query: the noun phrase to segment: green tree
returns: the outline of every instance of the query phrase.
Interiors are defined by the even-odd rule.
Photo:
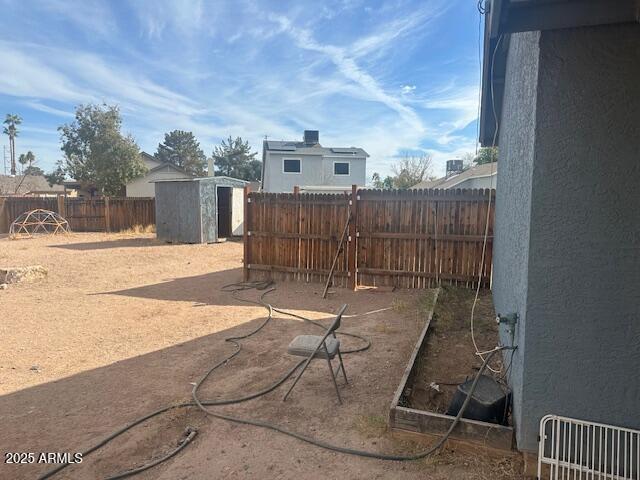
[[[492,163],[498,161],[498,147],[481,147],[478,152],[478,155],[474,158],[473,162],[477,165]]]
[[[146,169],[139,155],[139,147],[130,135],[125,136],[120,132],[122,122],[118,106],[88,104],[77,106],[74,121],[58,128],[61,133],[61,149],[65,155],[65,163],[59,165],[65,173],[79,181],[95,185],[100,192],[106,195],[117,195],[128,182],[143,175]]]
[[[27,175],[28,175],[27,170],[32,171],[32,167],[36,160],[34,155],[32,151],[29,151],[25,154],[21,154],[18,159],[18,161],[21,165],[21,173]]]
[[[26,154],[26,159],[29,167],[33,166],[33,165],[36,161],[36,159],[35,154],[31,151],[29,150]]]
[[[386,176],[383,180],[379,173],[375,172],[372,176],[372,186],[377,189],[393,189],[393,178],[390,176]]]
[[[182,168],[187,172],[196,176],[203,176],[205,172],[206,160],[206,156],[192,132],[177,130],[165,134],[163,143],[160,143],[154,157],[160,161],[173,163],[175,165]]]
[[[62,184],[66,177],[64,169],[64,165],[62,160],[58,160],[56,163],[56,168],[52,171],[44,175],[48,182],[50,186]]]
[[[415,155],[408,153],[403,153],[401,157],[391,168],[394,175],[393,180],[393,184],[394,188],[403,189],[409,188],[429,178],[432,165],[432,160],[431,156],[427,154]]]
[[[461,159],[463,160],[463,171],[467,170],[472,167],[475,160],[476,156],[474,152],[466,152],[466,153],[462,155]]]
[[[11,169],[10,171],[11,175],[16,175],[15,147],[15,137],[18,136],[18,130],[17,126],[21,124],[22,120],[20,116],[13,114],[6,114],[5,120],[3,122],[5,126],[3,130],[3,133],[9,136],[10,151],[11,163]]]
[[[214,175],[228,176],[250,181],[256,181],[260,179],[262,163],[256,159],[257,152],[251,152],[251,148],[248,143],[240,137],[233,139],[230,135],[227,140],[222,140],[220,145],[215,147],[212,156],[214,163]]]
[[[27,158],[25,154],[20,154],[18,158],[18,163],[22,166],[20,167],[21,173],[24,172],[25,166],[26,166],[28,162]]]

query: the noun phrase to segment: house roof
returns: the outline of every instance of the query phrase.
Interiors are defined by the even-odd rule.
[[[152,165],[148,165],[149,169],[147,175],[161,170],[167,168],[191,177],[195,177],[184,169],[171,162],[163,162],[159,160],[154,156],[143,151],[140,151],[140,156],[144,162]]]
[[[152,155],[147,153],[147,152],[142,151],[141,150],[140,155],[143,159],[143,160],[147,160],[158,163],[162,163],[162,162],[158,160]]]
[[[484,146],[498,145],[498,138],[496,120],[501,118],[502,103],[504,88],[507,54],[509,48],[510,34],[518,32],[570,28],[640,21],[640,0],[497,0],[485,1],[485,18],[482,77],[482,87],[479,142]]]
[[[164,162],[162,163],[161,163],[157,166],[150,169],[147,173],[147,175],[154,172],[167,168],[189,176],[192,177],[194,176],[183,169],[184,168],[179,167],[174,164],[170,162]]]
[[[474,178],[479,178],[493,176],[497,175],[497,163],[486,163],[488,164],[477,165],[458,174],[447,177],[443,177],[435,180],[427,180],[419,183],[412,187],[414,189],[444,189],[451,188],[467,180]]]
[[[18,175],[14,176],[0,175],[0,195],[22,195],[34,193],[64,193],[64,185],[56,185],[50,186],[45,177],[37,175]]]
[[[282,141],[266,140],[264,143],[266,151],[275,151],[283,153],[293,153],[309,155],[322,155],[329,156],[333,155],[361,157],[368,157],[369,155],[364,149],[356,147],[323,147],[319,144],[311,145],[298,141]]]

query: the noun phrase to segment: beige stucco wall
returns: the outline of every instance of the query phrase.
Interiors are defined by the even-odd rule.
[[[155,197],[155,187],[153,182],[163,180],[190,178],[189,176],[176,171],[170,168],[165,169],[150,173],[133,181],[126,185],[126,197]]]

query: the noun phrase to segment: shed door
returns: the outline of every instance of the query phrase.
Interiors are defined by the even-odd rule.
[[[231,237],[231,187],[225,187],[217,186],[217,204],[218,210],[217,214],[218,218],[218,238],[224,238]]]

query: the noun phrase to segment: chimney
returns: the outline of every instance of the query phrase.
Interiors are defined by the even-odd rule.
[[[454,159],[452,160],[448,160],[446,163],[446,173],[445,177],[449,178],[448,177],[462,172],[464,167],[463,166],[463,160],[458,159]]]
[[[214,176],[214,161],[213,157],[211,157],[207,159],[208,168],[207,166],[207,176],[212,177]]]
[[[315,145],[319,143],[319,131],[317,130],[304,130],[304,134],[303,141],[306,146],[311,146]]]

